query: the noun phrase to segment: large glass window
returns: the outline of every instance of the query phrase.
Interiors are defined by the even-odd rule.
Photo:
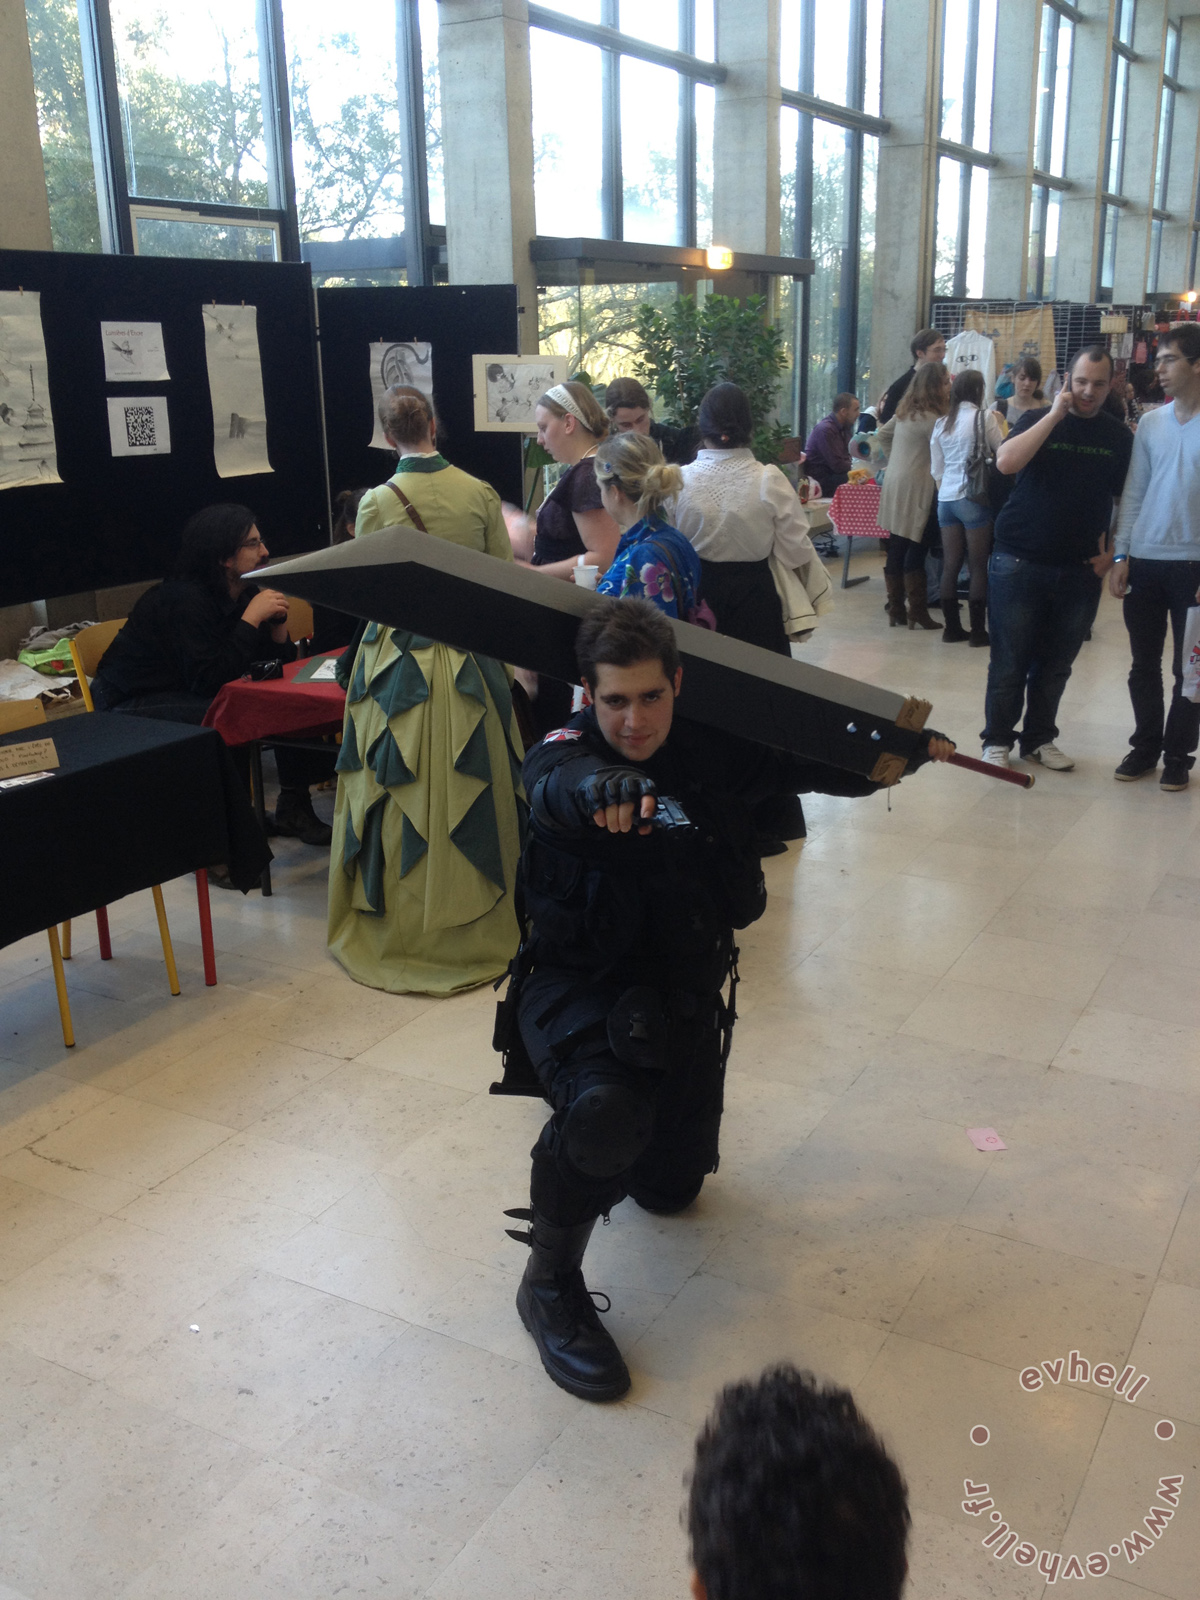
[[[202,9],[179,7],[165,12],[157,0],[109,0],[128,188],[132,196],[208,202],[232,206],[266,207],[269,203],[256,16],[245,0],[213,0]]]
[[[1035,147],[1035,166],[1041,171],[1058,177],[1064,174],[1071,71],[1074,39],[1074,21],[1047,5],[1043,11],[1039,57]]]
[[[101,250],[100,225],[78,14],[74,0],[26,0],[26,11],[54,249],[92,252]]]
[[[941,152],[938,173],[935,279],[935,294],[957,298],[982,296],[989,168],[985,161],[965,159],[945,148],[952,145],[986,156],[990,152],[996,39],[997,0],[946,0],[943,29]]]
[[[1158,293],[1160,286],[1159,280],[1163,226],[1167,218],[1178,67],[1181,31],[1180,22],[1173,21],[1168,24],[1165,44],[1159,122],[1157,135],[1153,200],[1154,214],[1152,222],[1150,258],[1147,277],[1147,294]]]
[[[1117,0],[1113,20],[1114,25],[1105,138],[1103,149],[1102,188],[1106,194],[1121,198],[1123,192],[1124,160],[1131,62],[1135,59],[1132,48],[1136,6],[1136,0]],[[1114,285],[1117,239],[1121,207],[1107,202],[1104,208],[1102,242],[1098,278],[1098,298],[1110,299]]]
[[[533,101],[534,179],[536,230],[541,235],[603,237],[602,192],[602,51],[587,44],[536,28],[530,30]]]
[[[1053,299],[1056,293],[1058,241],[1061,210],[1061,193],[1046,186],[1035,185],[1031,195],[1026,293],[1029,299]]]
[[[814,5],[811,23],[806,20],[808,0],[781,0],[781,83],[786,88],[807,93],[831,102],[878,114],[881,70],[883,0],[859,0],[859,5]],[[855,81],[861,76],[865,88],[860,92]]]
[[[608,237],[658,244],[693,245],[711,233],[712,89],[690,73],[676,71],[642,57],[638,47],[648,44],[693,57],[701,78],[710,70],[699,63],[712,59],[714,44],[713,0],[603,0],[593,16],[582,7],[555,6],[565,17],[560,25],[543,18],[530,32],[534,114],[536,228],[541,235]],[[621,46],[608,48],[574,36],[566,15],[617,29]]]

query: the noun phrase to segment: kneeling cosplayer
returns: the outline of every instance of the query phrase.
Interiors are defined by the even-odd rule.
[[[653,604],[629,598],[584,619],[576,643],[579,669],[593,704],[529,751],[522,770],[532,815],[519,878],[525,934],[496,1032],[510,1087],[523,1071],[534,1074],[553,1111],[532,1151],[531,1207],[508,1213],[531,1224],[511,1234],[531,1248],[516,1304],[551,1379],[575,1395],[597,1401],[616,1399],[631,1386],[625,1361],[600,1322],[581,1269],[594,1223],[627,1196],[654,1213],[671,1214],[689,1206],[717,1165],[725,1067],[732,1038],[737,972],[736,930],[760,918],[767,899],[751,816],[757,799],[786,791],[865,796],[880,786],[866,777],[754,744],[673,716],[683,674],[671,626]],[[951,743],[928,733],[907,770],[951,754]]]

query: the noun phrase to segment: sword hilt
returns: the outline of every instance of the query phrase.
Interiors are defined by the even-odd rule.
[[[1035,778],[1032,773],[1021,772],[1002,767],[954,752],[948,757],[949,763],[986,776],[1008,782],[1029,790],[1034,786]]]

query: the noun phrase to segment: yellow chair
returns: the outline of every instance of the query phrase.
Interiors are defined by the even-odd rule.
[[[75,1042],[67,992],[62,952],[57,925],[52,925],[46,930],[50,947],[64,1043],[68,1047],[72,1047]],[[44,724],[46,720],[44,706],[40,699],[0,702],[0,734]]]
[[[127,620],[122,618],[84,628],[69,641],[70,653],[87,711],[92,712],[95,708],[90,689],[90,678],[94,676],[102,657]]]
[[[69,640],[70,653],[88,713],[95,711],[89,680],[94,675],[104,654],[127,620],[122,618],[83,628]],[[171,993],[175,997],[181,992],[161,887],[154,884],[152,893]],[[96,910],[101,960],[112,959],[106,906]],[[69,920],[63,924],[63,959],[71,959],[71,924]]]
[[[289,639],[294,643],[310,641],[314,632],[314,616],[311,604],[306,601],[294,597],[289,599],[287,627]]]

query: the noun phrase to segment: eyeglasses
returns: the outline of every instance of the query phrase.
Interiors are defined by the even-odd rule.
[[[253,538],[245,541],[237,548],[242,549],[255,549],[264,548],[264,542],[260,537],[256,536]]]

